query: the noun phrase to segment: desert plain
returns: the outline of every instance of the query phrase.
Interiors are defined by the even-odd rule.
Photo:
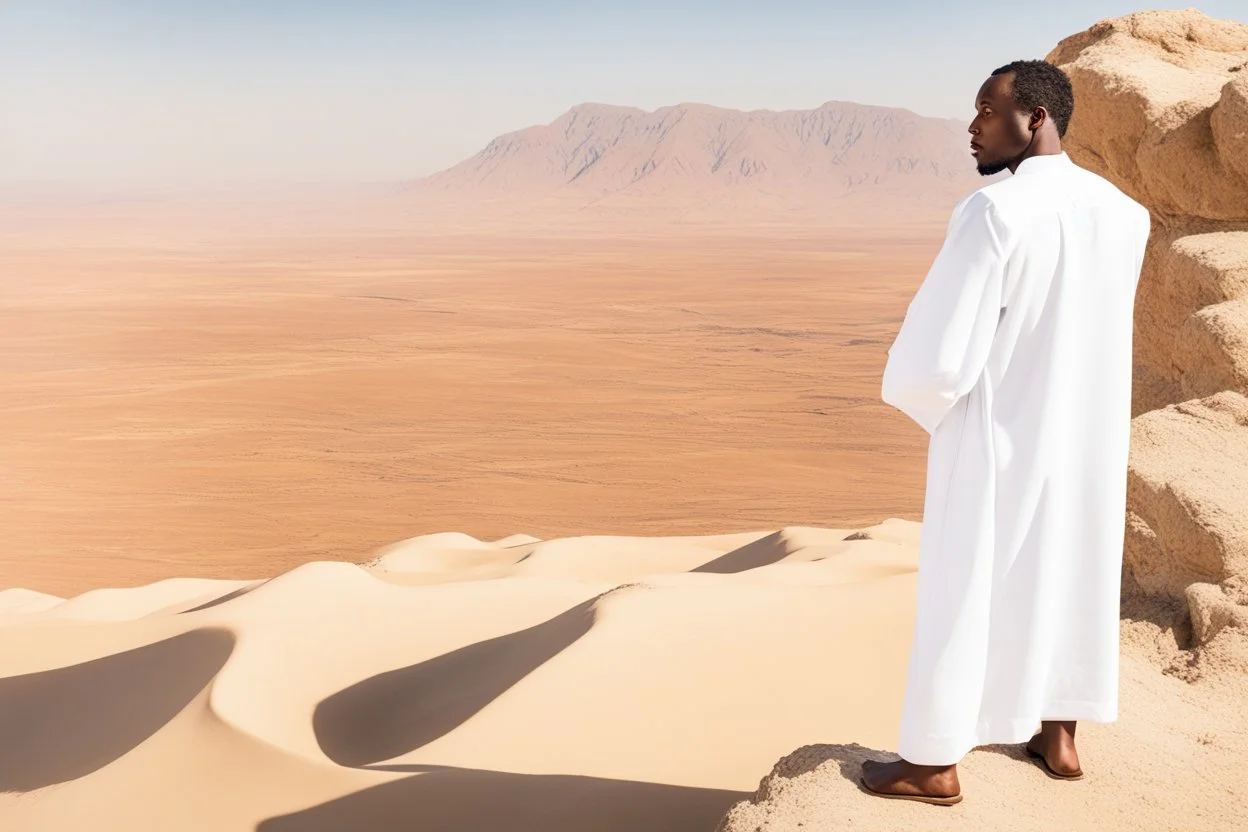
[[[921,514],[925,433],[879,400],[879,380],[892,335],[941,240],[943,224],[775,229],[602,224],[561,235],[559,226],[517,234],[453,231],[314,234],[297,230],[201,233],[147,232],[142,214],[115,219],[109,236],[64,232],[26,235],[0,248],[0,371],[6,395],[0,409],[0,511],[11,542],[0,555],[4,583],[57,594],[178,577],[270,577],[308,560],[362,560],[379,545],[420,534],[457,530],[477,537],[723,533],[777,525],[852,526]]]

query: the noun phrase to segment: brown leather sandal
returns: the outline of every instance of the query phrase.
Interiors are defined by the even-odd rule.
[[[885,798],[910,800],[928,803],[933,805],[950,806],[961,802],[963,798],[961,794],[944,797],[890,793],[878,791],[871,788],[866,783],[865,776],[860,776],[860,783],[863,789],[870,794]]]
[[[1026,755],[1036,761],[1051,778],[1063,780],[1079,780],[1083,778],[1084,774],[1081,769],[1075,772],[1067,774],[1060,773],[1052,769],[1043,754],[1035,751],[1028,746],[1024,746],[1024,751]]]
[[[866,785],[865,779],[860,778],[860,782],[863,788],[870,794],[885,798],[911,800],[937,805],[947,806],[954,805],[962,801],[963,798],[961,794],[948,797],[940,797],[917,795],[895,794],[876,791]]]

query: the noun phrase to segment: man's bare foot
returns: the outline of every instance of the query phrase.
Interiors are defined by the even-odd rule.
[[[1057,777],[1067,779],[1076,779],[1082,775],[1078,756],[1074,741],[1076,721],[1043,721],[1040,733],[1033,736],[1025,748],[1033,755],[1043,759],[1049,772]]]
[[[955,765],[942,766],[920,765],[901,760],[887,763],[873,760],[865,760],[862,766],[862,783],[868,790],[885,797],[894,797],[948,805],[961,801],[960,787]]]

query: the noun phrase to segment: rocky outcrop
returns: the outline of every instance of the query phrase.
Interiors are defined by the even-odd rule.
[[[1248,24],[1213,19],[1190,8],[1183,11],[1148,11],[1099,22],[1086,31],[1062,41],[1046,58],[1070,75],[1077,101],[1064,146],[1076,162],[1103,175],[1150,209],[1155,224],[1136,299],[1135,374],[1123,593],[1168,596],[1188,603],[1194,643],[1207,643],[1229,625],[1248,622],[1248,395]]]
[[[1229,389],[1248,394],[1248,25],[1212,19],[1193,9],[1182,11],[1150,11],[1099,22],[1086,31],[1062,41],[1046,58],[1069,74],[1076,92],[1076,107],[1063,145],[1076,162],[1106,177],[1151,210],[1154,220],[1154,232],[1137,298],[1135,415],[1169,404]]]
[[[1248,204],[1244,197],[1248,182],[1248,155],[1244,154],[1248,125],[1248,24],[1213,19],[1193,9],[1181,11],[1148,11],[1098,22],[1085,32],[1064,39],[1045,59],[1061,67],[1070,77],[1076,93],[1076,107],[1064,145],[1076,162],[1108,178],[1163,219],[1233,221],[1248,220]]]
[[[1248,291],[1248,232],[1226,222],[1220,230],[1209,230],[1210,224],[1197,219],[1155,217],[1155,226],[1136,300],[1134,416],[1168,404],[1212,394],[1225,389],[1248,391],[1248,353],[1245,349],[1248,321],[1243,315]]]
[[[1184,598],[1190,585],[1198,583],[1235,586],[1248,572],[1248,398],[1228,390],[1206,398],[1195,399],[1142,414],[1133,420],[1131,459],[1128,475],[1127,545],[1123,556],[1128,591]]]

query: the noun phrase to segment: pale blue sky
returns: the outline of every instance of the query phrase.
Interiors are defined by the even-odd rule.
[[[577,103],[593,101],[653,108],[690,101],[740,109],[813,108],[830,99],[905,107],[921,114],[970,119],[974,91],[992,68],[1017,58],[1041,58],[1059,40],[1097,21],[1143,8],[1125,0],[1053,0],[1028,6],[972,2],[761,0],[513,2],[466,0],[428,2],[245,0],[9,0],[0,4],[0,181],[351,181],[411,178],[433,172],[472,155],[498,134],[550,121]],[[1207,0],[1196,7],[1212,16],[1248,21],[1248,0]]]

